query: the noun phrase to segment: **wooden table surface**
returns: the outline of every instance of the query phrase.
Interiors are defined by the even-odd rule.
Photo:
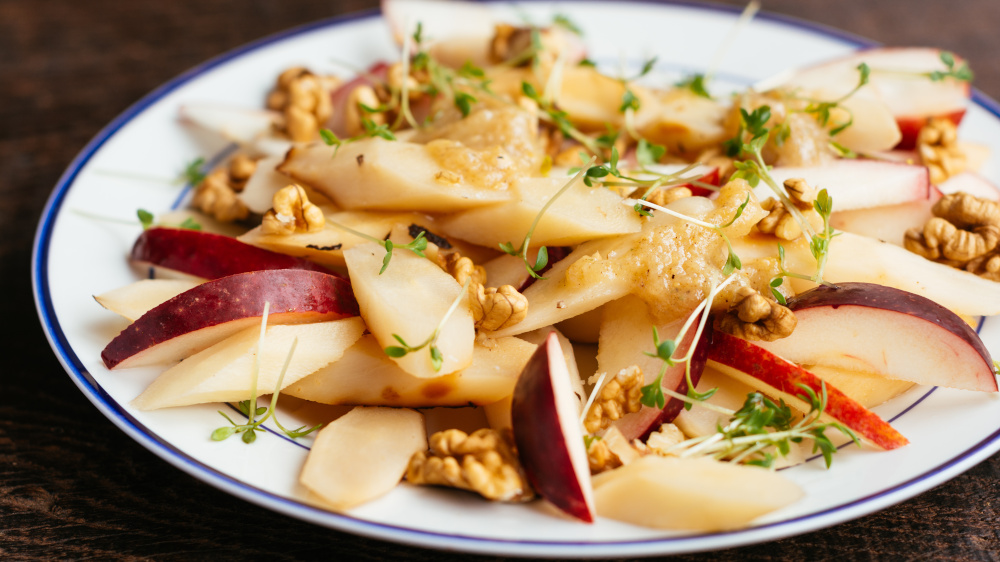
[[[198,481],[145,450],[106,420],[74,386],[50,351],[32,305],[29,266],[33,236],[43,206],[61,172],[99,129],[148,91],[199,62],[257,38],[309,21],[377,6],[373,1],[188,0],[119,2],[114,0],[0,0],[0,284],[2,329],[0,375],[0,559],[204,559],[283,560],[343,557],[352,560],[454,560],[466,557],[358,537],[315,526],[251,505]],[[680,559],[804,560],[928,559],[995,560],[1000,558],[1000,456],[995,456],[946,484],[886,510],[831,528],[763,545],[684,557]],[[824,23],[890,45],[933,45],[955,51],[970,59],[978,88],[1000,99],[1000,3],[995,0],[847,0],[833,1],[763,0],[765,10]]]

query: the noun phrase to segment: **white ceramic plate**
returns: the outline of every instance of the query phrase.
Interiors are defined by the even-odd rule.
[[[342,516],[316,507],[296,481],[307,446],[267,433],[250,447],[235,438],[220,443],[209,440],[210,430],[224,424],[214,405],[149,412],[135,411],[128,403],[156,376],[157,368],[109,373],[100,361],[100,350],[125,324],[98,306],[90,297],[137,279],[125,258],[140,227],[95,220],[82,212],[130,220],[138,207],[163,212],[183,199],[183,187],[167,182],[197,156],[220,157],[227,147],[178,123],[178,105],[192,101],[216,101],[258,108],[277,73],[299,63],[321,70],[345,72],[334,60],[349,61],[357,68],[397,56],[385,26],[375,13],[311,24],[252,44],[205,63],[157,89],[112,122],[83,150],[59,181],[38,227],[33,263],[34,289],[40,317],[55,353],[79,388],[108,418],[145,447],[198,478],[249,501],[298,518],[353,533],[436,548],[495,554],[565,557],[616,557],[698,551],[766,541],[833,525],[895,504],[956,476],[1000,449],[1000,405],[995,396],[920,387],[876,410],[913,442],[904,449],[883,453],[844,448],[829,472],[816,460],[784,472],[807,491],[805,500],[762,519],[752,528],[727,533],[686,535],[656,531],[604,520],[588,526],[554,516],[538,502],[530,506],[489,504],[466,494],[404,485],[385,497]],[[519,5],[518,10],[543,23],[555,13],[568,14],[585,30],[593,58],[612,67],[624,56],[634,65],[650,54],[659,55],[658,70],[665,80],[706,68],[714,52],[713,39],[726,35],[738,14],[731,9],[645,3],[551,3]],[[844,54],[864,42],[824,28],[762,14],[741,34],[739,45],[724,57],[717,84],[744,85],[786,69]],[[960,133],[965,137],[1000,149],[1000,115],[994,102],[977,95]],[[981,333],[994,352],[1000,351],[1000,321],[987,320]],[[322,414],[305,407],[290,415],[307,420]],[[999,178],[993,161],[984,173],[996,182]],[[511,7],[496,4],[496,10],[511,12]]]

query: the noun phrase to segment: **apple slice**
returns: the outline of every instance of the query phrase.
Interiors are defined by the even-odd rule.
[[[754,343],[721,332],[715,331],[708,355],[709,364],[718,370],[775,398],[783,399],[791,406],[807,412],[808,406],[799,396],[805,392],[797,385],[804,384],[820,395],[823,387],[823,380],[808,371]],[[831,385],[826,385],[828,400],[824,414],[824,418],[837,420],[855,432],[858,436],[883,449],[894,449],[905,445],[909,442],[891,426],[876,415]]]
[[[474,2],[462,2],[435,0],[382,0],[381,5],[383,16],[391,31],[396,43],[402,45],[405,37],[413,33],[418,23],[421,24],[423,35],[433,41],[447,40],[459,36],[486,38],[493,36],[494,27],[498,20],[491,6]]]
[[[797,363],[859,369],[894,379],[922,384],[997,393],[997,384],[992,360],[986,347],[973,329],[953,312],[924,297],[889,287],[867,283],[839,283],[836,288],[821,286],[789,299],[788,307],[795,312],[799,323],[791,336],[772,342],[760,342],[760,347]]]
[[[407,250],[396,249],[387,268],[380,274],[386,250],[381,245],[369,242],[346,250],[344,254],[356,298],[369,329],[383,348],[401,345],[400,338],[412,346],[420,344],[438,330],[437,348],[441,354],[441,363],[436,371],[432,362],[429,345],[393,359],[403,370],[416,377],[429,378],[453,373],[468,366],[472,361],[475,336],[474,322],[467,300],[469,294],[462,294],[462,286],[436,264]],[[441,323],[457,298],[462,299],[442,326]]]
[[[134,321],[153,308],[178,295],[199,285],[196,281],[166,279],[148,279],[138,281],[120,288],[95,296],[95,300],[105,308],[129,320]]]
[[[530,483],[539,495],[567,514],[588,523],[593,522],[594,513],[589,464],[579,421],[579,402],[574,395],[566,362],[557,336],[552,332],[531,358],[519,378],[512,397],[511,412],[514,438],[522,465]]]
[[[271,156],[258,160],[255,170],[237,196],[251,212],[262,215],[272,208],[273,197],[275,193],[293,181],[289,177],[275,170],[282,160],[282,156]],[[309,200],[315,204],[317,200],[309,193]]]
[[[858,402],[865,407],[870,409],[882,404],[908,390],[915,384],[909,381],[889,379],[880,375],[856,370],[820,365],[804,365],[807,369]]]
[[[966,192],[978,197],[994,201],[1000,201],[1000,189],[994,184],[982,176],[974,172],[963,172],[949,178],[936,187],[943,194],[949,194],[959,192]]]
[[[936,198],[930,198],[887,206],[834,212],[830,218],[830,224],[835,230],[844,231],[890,243],[902,247],[906,231],[911,228],[922,228],[933,215],[931,211]]]
[[[483,405],[490,404],[510,396],[518,376],[537,346],[513,337],[495,339],[491,348],[479,345],[474,346],[472,364],[456,373],[429,378],[417,378],[404,371],[384,353],[383,348],[373,336],[366,334],[344,353],[343,357],[286,388],[285,394],[324,404],[350,404],[374,406],[396,406],[415,407]]]
[[[152,265],[207,279],[216,279],[235,274],[262,270],[285,269],[297,269],[327,273],[332,273],[325,268],[310,261],[258,248],[230,237],[192,230],[155,227],[144,230],[134,244],[130,258],[133,262]]]
[[[921,295],[965,316],[989,316],[1000,314],[1000,284],[977,276],[971,273],[928,260],[893,244],[847,232],[839,232],[831,243],[824,279],[832,283],[853,282],[871,282],[893,287]],[[764,236],[748,236],[733,241],[734,250],[744,262],[751,259],[778,255],[777,239]],[[786,253],[786,266],[789,271],[810,272],[815,271],[816,263],[803,238],[790,242],[781,241]],[[811,282],[790,278],[790,284],[796,292],[802,292],[816,286]]]
[[[259,322],[266,302],[270,303],[269,324],[283,324],[332,320],[358,315],[358,306],[348,282],[342,278],[318,272],[299,270],[268,270],[228,276],[199,285],[157,306],[136,320],[111,341],[102,352],[102,358],[108,369],[126,368],[173,362],[185,358]]]
[[[930,195],[930,184],[927,170],[924,166],[874,160],[848,160],[844,159],[823,166],[809,167],[775,167],[769,173],[780,186],[787,179],[802,178],[817,190],[826,189],[832,198],[837,211],[878,207],[928,199]],[[762,182],[754,191],[761,200],[774,196],[773,191]]]
[[[934,71],[945,71],[946,67],[941,58],[942,50],[930,48],[872,48],[859,51],[848,56],[800,70],[784,84],[785,87],[824,92],[824,98],[836,99],[848,93],[858,82],[858,65],[865,62],[871,70],[869,84],[861,91],[871,91],[885,103],[897,121],[901,134],[900,148],[912,148],[920,129],[930,117],[945,117],[958,124],[964,115],[971,91],[969,82],[948,78],[933,82],[925,74]],[[965,62],[955,55],[956,68]]]
[[[714,166],[700,165],[685,173],[684,177],[700,176],[696,181],[702,184],[707,184],[716,186],[720,186],[720,172],[718,167]],[[675,174],[687,166],[682,164],[654,164],[647,166],[647,169],[657,173],[666,175]],[[707,197],[711,195],[714,191],[700,185],[688,184],[683,184],[684,187],[688,187],[691,191],[693,195]],[[627,174],[630,176],[641,178],[645,176],[640,172]]]
[[[346,349],[355,343],[365,330],[364,322],[359,316],[334,321],[295,325],[271,325],[266,328],[263,349],[259,349],[260,331],[258,327],[248,328],[188,358],[164,372],[141,394],[131,404],[139,410],[148,410],[210,402],[233,402],[250,398],[252,369],[259,355],[260,367],[257,384],[258,396],[272,393],[293,341],[297,338],[297,345],[282,382],[282,389],[340,358]]]
[[[797,485],[774,472],[756,467],[720,462],[705,458],[672,458],[648,455],[619,468],[598,475],[593,479],[595,500],[598,516],[659,529],[717,531],[744,527],[756,518],[794,503],[803,497],[804,493]]]
[[[411,456],[428,448],[424,419],[421,413],[408,409],[358,407],[330,423],[319,432],[312,446],[299,478],[301,483],[335,509],[346,510],[379,497],[390,491],[401,481]]]

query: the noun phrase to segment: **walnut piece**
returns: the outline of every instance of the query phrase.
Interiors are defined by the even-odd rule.
[[[644,380],[642,371],[638,366],[634,365],[622,370],[602,387],[599,395],[588,411],[584,423],[585,429],[592,433],[608,427],[614,421],[619,419],[628,413],[638,412],[641,407],[642,389]]]
[[[526,501],[533,498],[534,494],[523,473],[516,456],[509,431],[502,433],[498,430],[483,428],[469,435],[455,428],[435,433],[429,438],[430,452],[417,452],[410,460],[406,473],[406,479],[413,484],[448,486],[476,492],[490,500],[510,502]]]
[[[591,473],[595,474],[616,468],[622,466],[621,459],[611,451],[606,442],[598,438],[594,438],[590,442],[587,452],[589,465]]]
[[[684,441],[685,437],[682,431],[673,423],[666,423],[661,425],[658,431],[651,433],[646,442],[647,448],[658,455],[667,456],[671,455],[670,448]]]
[[[321,209],[310,202],[304,189],[300,186],[292,184],[277,191],[272,198],[272,209],[265,214],[262,221],[262,229],[265,234],[276,235],[288,235],[298,232],[314,232],[322,229],[325,223],[325,218]]]
[[[487,278],[486,270],[481,266],[475,264],[470,258],[462,256],[459,252],[453,252],[449,253],[437,253],[438,265],[445,271],[454,277],[459,284],[464,285],[466,280],[470,280],[470,288],[476,285],[485,285]]]
[[[749,286],[743,286],[736,291],[736,296],[740,299],[734,307],[719,318],[716,324],[716,328],[726,333],[751,341],[772,341],[786,337],[793,332],[797,324],[797,319],[791,310],[764,296]]]
[[[339,86],[340,81],[333,77],[316,75],[302,67],[292,67],[279,74],[275,87],[267,98],[267,105],[269,109],[282,112],[285,118],[284,131],[294,142],[308,142],[318,138],[320,128],[333,114],[331,91]]]
[[[511,285],[504,285],[498,288],[492,287],[486,288],[481,284],[470,285],[470,289],[475,288],[471,300],[471,306],[476,327],[485,331],[493,331],[512,326],[522,321],[527,316],[528,300]]]
[[[917,151],[923,164],[928,168],[931,182],[935,184],[939,184],[956,174],[963,172],[967,166],[967,158],[964,152],[959,146],[957,140],[957,127],[950,119],[939,117],[932,117],[920,131],[917,138]]]
[[[910,251],[929,259],[943,262],[960,267],[995,250],[1000,242],[1000,203],[976,197],[967,193],[959,192],[944,196],[932,207],[933,218],[929,219],[922,229],[909,229],[904,238],[904,247]]]
[[[246,206],[237,196],[237,187],[242,190],[242,183],[232,181],[230,173],[226,168],[221,167],[215,169],[205,177],[195,190],[192,200],[192,205],[208,215],[222,222],[229,222],[246,219],[249,215],[249,210]]]
[[[761,207],[770,213],[755,225],[760,232],[773,235],[784,240],[796,240],[802,233],[801,225],[781,201],[769,197],[761,203]],[[790,178],[784,182],[784,186],[792,203],[806,216],[807,220],[809,215],[816,214],[813,204],[816,196],[816,191],[801,178]]]

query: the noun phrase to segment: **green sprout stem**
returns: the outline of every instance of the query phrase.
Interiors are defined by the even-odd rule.
[[[387,268],[389,264],[395,248],[399,248],[408,250],[421,257],[426,257],[424,251],[427,247],[426,233],[422,231],[411,242],[402,245],[398,245],[387,239],[382,240],[339,223],[327,219],[327,223],[350,234],[375,243],[384,247],[386,251],[382,267],[379,273],[381,275]]]

